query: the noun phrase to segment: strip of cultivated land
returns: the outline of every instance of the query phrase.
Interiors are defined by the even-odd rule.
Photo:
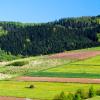
[[[100,88],[100,84],[87,84],[71,83],[65,83],[49,82],[30,82],[14,81],[0,81],[0,96],[9,96],[7,97],[11,96],[10,97],[12,96],[18,98],[32,98],[34,100],[51,100],[53,99],[55,95],[59,95],[62,91],[66,93],[64,94],[68,94],[69,92],[72,93],[76,92],[77,89],[83,89],[88,90],[89,88],[89,87],[93,86],[94,88],[94,90],[98,90]],[[31,85],[34,85],[34,88],[27,88]]]
[[[100,78],[100,56],[98,52],[96,55],[97,56],[90,57],[85,59],[81,59],[81,61],[79,57],[79,59],[75,59],[70,62],[69,63],[60,65],[52,68],[48,68],[38,72],[34,72],[34,71],[29,73],[25,73],[25,76],[29,76],[42,77],[64,77],[68,78],[66,77],[71,78]],[[70,54],[76,54],[73,56],[77,57],[75,55],[82,56],[80,57],[84,56],[87,57],[87,54],[88,53],[90,52],[88,51],[84,51],[87,52],[87,53],[84,54],[83,50],[81,53],[79,51],[79,55],[78,54],[78,52],[72,53],[74,52],[70,53],[69,52],[67,58]],[[57,58],[55,58],[56,57],[59,55],[61,55],[61,53],[59,54],[54,55],[52,56],[51,54],[50,58],[51,57],[55,57],[53,58],[51,59],[62,59],[60,58],[59,58],[60,56]],[[66,57],[64,56],[63,56],[65,60]],[[66,56],[67,54],[68,53],[65,53]],[[64,53],[62,54],[64,55]],[[67,59],[66,60],[67,62]]]
[[[100,79],[96,79],[82,78],[62,78],[48,77],[19,77],[14,80],[23,81],[32,81],[36,82],[34,81],[39,82],[61,82],[74,83],[93,83],[100,84]]]
[[[1,98],[0,96],[0,100],[33,100],[31,99],[25,98],[21,98],[11,97],[2,96]]]
[[[100,50],[99,46],[97,50],[97,48],[87,49],[71,51],[66,52],[62,53],[55,54],[43,56],[30,57],[16,60],[5,62],[1,62],[0,65],[0,73],[4,74],[9,75],[12,77],[19,76],[24,76],[47,77],[54,77],[77,78],[100,78],[100,63],[99,65],[100,59],[100,53],[99,48]]]

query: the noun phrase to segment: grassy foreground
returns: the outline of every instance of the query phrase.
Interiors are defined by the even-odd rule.
[[[72,92],[72,93],[76,91],[76,90],[80,88],[87,89],[91,86],[91,84],[87,84],[71,83],[58,83],[42,82],[25,82],[9,81],[0,81],[0,96],[11,96],[20,97],[35,98],[46,100],[50,100],[56,95],[63,91],[67,94],[68,92]],[[98,84],[93,84],[94,89],[96,89],[100,88],[100,85]],[[36,87],[32,89],[28,88],[26,88],[30,85],[32,84]]]

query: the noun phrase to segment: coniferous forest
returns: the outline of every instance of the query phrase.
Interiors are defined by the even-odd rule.
[[[86,17],[70,18],[62,18],[62,19],[51,22],[45,23],[27,23],[13,22],[1,21],[0,24],[0,49],[15,55],[26,55],[24,56],[36,55],[47,54],[61,52],[68,50],[73,50],[83,48],[93,47],[96,46],[100,46],[100,16],[90,16]]]

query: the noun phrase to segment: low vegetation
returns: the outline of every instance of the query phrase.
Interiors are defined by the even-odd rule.
[[[14,60],[12,61],[8,61],[8,62],[3,64],[1,63],[0,68],[0,72],[4,74],[7,73],[5,74],[17,75],[34,76],[39,76],[56,77],[73,77],[78,78],[76,77],[83,78],[100,78],[100,64],[99,66],[100,57],[99,55],[91,58],[81,60],[65,58],[50,58],[49,54],[48,56],[43,56],[29,57],[21,59]],[[92,48],[90,48],[88,49],[72,51],[70,52],[76,52],[92,50],[94,49]],[[95,50],[99,50],[99,47],[95,48],[94,47]]]
[[[98,84],[93,84],[93,90],[91,90],[91,84],[87,84],[71,83],[60,83],[44,82],[25,82],[9,81],[0,81],[0,90],[3,92],[0,92],[0,96],[13,96],[18,97],[33,98],[33,99],[36,98],[41,100],[45,100],[45,99],[49,100],[53,100],[55,96],[56,97],[60,95],[59,94],[63,91],[65,94],[65,96],[67,96],[71,98],[72,93],[73,94],[77,95],[80,91],[83,93],[81,93],[84,97],[85,98],[86,98],[88,94],[88,97],[91,97],[91,94],[93,97],[94,93],[93,91],[97,91],[100,87],[100,85]],[[30,85],[34,85],[35,88],[27,88],[25,87],[30,87]],[[63,96],[63,92],[61,95]],[[89,94],[86,93],[88,92]],[[59,100],[58,98],[57,100]]]
[[[9,62],[3,66],[0,67],[0,72],[3,73],[10,74],[14,74],[12,75],[17,74],[18,75],[19,74],[23,75],[27,73],[35,72],[42,71],[46,69],[53,68],[59,66],[63,64],[67,64],[73,61],[74,60],[68,59],[49,59],[48,57],[44,56],[43,57],[41,56],[37,57],[33,57],[21,59],[15,60]]]
[[[100,57],[99,55],[94,57],[82,60],[76,59],[67,59],[69,58],[63,59],[49,58],[50,55],[44,56],[40,55],[42,56],[31,57],[23,58],[7,61],[8,62],[4,65],[0,65],[0,73],[1,73],[12,76],[18,75],[23,76],[38,76],[43,77],[41,76],[50,77],[69,77],[69,78],[73,77],[87,78],[100,78],[100,73],[99,69],[100,65],[99,66]],[[11,96],[18,97],[35,98],[43,100],[59,100],[58,98],[66,98],[69,100],[73,100],[74,97],[74,100],[81,100],[84,96],[84,99],[88,100],[92,100],[92,98],[94,98],[93,100],[100,98],[100,89],[99,91],[100,85],[98,84],[93,84],[93,87],[95,88],[90,88],[91,86],[91,84],[87,84],[71,83],[61,83],[43,82],[18,82],[13,80],[11,81],[0,81],[0,92],[0,96]],[[90,50],[99,50],[99,47],[94,49],[95,48],[87,49]],[[77,50],[79,51],[70,51],[73,52],[79,52],[82,50]],[[83,96],[82,98],[81,93],[81,91]],[[82,51],[84,51],[83,49]],[[60,99],[62,100],[64,99]],[[86,49],[85,50],[86,52]],[[68,99],[69,98],[71,99]]]
[[[93,86],[89,87],[89,89],[81,89],[75,90],[77,91],[73,93],[69,93],[65,94],[65,92],[61,92],[60,94],[55,96],[53,100],[92,100],[92,99],[89,99],[94,97],[98,98],[96,96],[100,96],[100,94],[97,94],[97,91],[93,89],[95,88],[91,87]],[[94,100],[96,99],[93,99],[93,100]],[[98,100],[99,100],[100,99],[98,99]],[[99,98],[100,98],[100,97],[99,97]]]
[[[16,61],[14,62],[13,62],[7,65],[8,66],[23,66],[29,63],[28,61]]]
[[[10,53],[8,53],[0,49],[0,62],[7,61],[9,61],[21,58],[23,56],[15,56]]]
[[[47,74],[48,75],[49,73],[52,77],[54,75],[55,76],[56,74],[56,78],[58,74],[58,77],[61,72],[62,74],[62,76],[65,77],[82,77],[89,78],[87,77],[92,78],[100,78],[100,56],[95,56],[97,57],[94,57],[86,59],[73,62],[69,64],[58,66],[60,67],[57,67],[45,70],[45,71],[40,73],[43,73],[40,75]]]

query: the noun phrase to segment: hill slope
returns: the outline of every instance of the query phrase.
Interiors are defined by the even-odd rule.
[[[47,54],[51,53],[62,52],[66,50],[71,50],[83,48],[91,47],[100,45],[99,40],[100,26],[99,21],[100,17],[98,16],[94,16],[92,17],[87,17],[71,18],[67,18],[61,19],[57,21],[47,23],[33,24],[27,24],[16,22],[0,22],[0,48],[15,55],[21,54],[24,55],[36,55]]]

